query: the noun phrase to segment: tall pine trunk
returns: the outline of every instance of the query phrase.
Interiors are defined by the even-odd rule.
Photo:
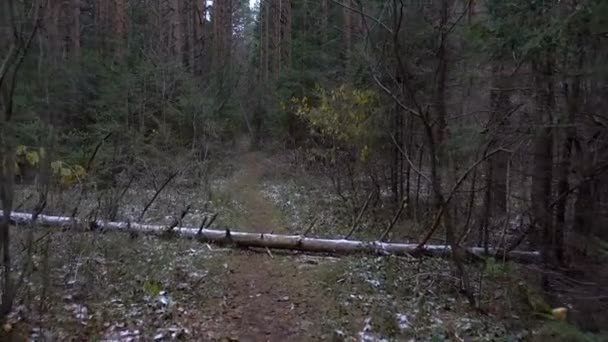
[[[552,112],[555,106],[554,99],[552,73],[553,68],[551,52],[545,52],[547,54],[534,60],[532,66],[535,88],[535,118],[532,142],[533,146],[533,161],[531,195],[531,203],[535,230],[532,235],[534,244],[541,246],[545,263],[550,264],[554,262],[553,248],[555,244],[551,208],[551,203],[553,168],[553,145]]]

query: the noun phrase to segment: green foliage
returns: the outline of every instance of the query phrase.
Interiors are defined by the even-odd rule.
[[[539,333],[539,338],[565,342],[597,342],[606,341],[606,336],[597,335],[589,332],[585,332],[573,325],[563,321],[550,321],[545,324]]]
[[[375,135],[373,124],[374,115],[378,106],[378,96],[373,90],[351,88],[344,85],[329,91],[318,87],[316,99],[312,100],[305,96],[299,99],[292,98],[291,103],[297,115],[307,122],[313,130],[324,136],[329,137],[343,143],[351,144],[360,147],[361,156],[365,161],[369,156],[369,145],[373,142]]]
[[[87,173],[83,166],[77,164],[72,165],[60,160],[50,162],[50,168],[51,174],[58,182],[61,186],[70,186],[83,180]],[[40,146],[40,148],[28,147],[24,145],[18,145],[15,150],[16,160],[16,174],[22,176],[25,171],[22,168],[32,169],[38,167],[42,159],[46,157],[46,150]]]
[[[15,129],[17,136],[17,141],[21,144],[27,146],[38,145],[40,137],[44,131],[43,124],[37,116],[32,118],[25,118],[19,117]]]
[[[522,298],[532,310],[536,314],[546,315],[550,314],[552,309],[548,303],[545,300],[542,294],[530,285],[525,283],[519,283],[518,288],[520,295]]]
[[[513,271],[512,266],[509,262],[501,262],[492,257],[488,257],[485,261],[484,273],[489,277],[495,279],[501,278],[504,279],[510,278]]]
[[[155,296],[159,294],[162,291],[163,287],[162,283],[160,281],[153,279],[149,279],[144,282],[143,287],[144,292],[145,292],[150,295]]]
[[[82,166],[78,165],[69,165],[64,162],[60,161],[56,161],[51,163],[51,169],[54,176],[58,178],[61,185],[68,186],[82,181],[86,175],[86,170]]]
[[[380,305],[373,308],[371,313],[372,321],[371,322],[375,332],[379,333],[382,336],[395,337],[401,332],[394,312],[384,306],[380,306]]]
[[[590,32],[604,32],[608,26],[608,6],[605,1],[597,0],[590,1],[579,4],[575,9],[569,11],[567,16],[560,15],[565,5],[557,1],[535,0],[516,0],[510,1],[492,0],[488,2],[489,15],[485,21],[476,22],[468,26],[466,32],[467,41],[478,50],[488,54],[493,58],[513,57],[517,60],[529,60],[551,48],[569,48],[582,39],[588,39]]]

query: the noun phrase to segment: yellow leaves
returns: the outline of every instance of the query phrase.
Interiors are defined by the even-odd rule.
[[[561,307],[557,307],[559,308],[554,308],[551,312],[553,319],[560,321],[565,321],[567,317],[567,312],[568,312],[567,308]]]
[[[324,89],[319,86],[315,87],[315,98],[311,99],[306,96],[299,98],[290,98],[291,111],[310,125],[311,131],[359,148],[361,161],[368,161],[372,154],[370,142],[374,139],[375,133],[371,120],[379,109],[377,102],[378,95],[375,91],[366,89],[357,89],[345,85],[330,90]]]
[[[20,175],[21,173],[21,168],[20,168],[18,163],[16,161],[14,164],[14,169],[15,175]],[[3,168],[5,164],[3,159],[3,166],[2,164]]]
[[[81,181],[86,175],[86,171],[81,165],[70,166],[65,163],[61,161],[53,161],[51,165],[52,174],[59,179],[60,184],[65,186],[69,186]]]
[[[359,105],[366,105],[371,104],[374,100],[375,102],[376,97],[374,92],[370,90],[364,90],[354,89],[352,93],[355,102]]]
[[[34,166],[38,164],[40,160],[40,157],[37,151],[30,151],[25,153],[25,158],[29,164],[29,165]]]
[[[27,152],[28,148],[26,146],[22,145],[18,145],[16,149],[16,154],[17,156],[21,156],[23,155]]]
[[[368,145],[365,145],[361,150],[360,154],[360,158],[362,162],[365,162],[369,160],[371,153],[371,151]]]
[[[50,166],[53,174],[59,174],[63,164],[63,162],[59,161],[53,161],[55,162],[51,162]]]
[[[56,178],[61,185],[66,186],[70,186],[83,180],[86,176],[86,171],[81,165],[70,165],[60,160],[50,162],[50,171],[52,176]],[[42,159],[46,157],[46,150],[43,148],[38,148],[28,147],[24,145],[18,145],[15,149],[16,160],[14,167],[15,172],[17,175],[21,174],[22,169],[31,169],[39,165]]]
[[[305,96],[300,99],[292,98],[291,102],[294,107],[296,114],[306,121],[314,128],[318,130],[323,134],[347,142],[351,143],[364,140],[365,137],[369,135],[370,129],[365,125],[367,120],[372,116],[377,109],[375,104],[376,94],[374,91],[362,89],[352,89],[344,85],[332,90],[326,90],[320,87],[316,87],[316,92],[318,97],[316,106],[311,106],[309,99]]]
[[[24,145],[18,145],[15,149],[15,156],[16,158],[14,166],[14,171],[16,175],[21,175],[22,169],[24,167],[34,167],[39,164],[41,159],[44,155],[44,149],[38,149],[30,148]]]
[[[47,154],[44,148],[37,149],[28,147],[24,145],[18,145],[15,150],[15,154],[17,158],[18,163],[26,164],[30,166],[37,166],[42,158]]]

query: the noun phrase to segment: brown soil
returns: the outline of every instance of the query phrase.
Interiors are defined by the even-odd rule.
[[[235,253],[230,261],[228,276],[223,281],[225,287],[222,299],[210,307],[221,308],[219,313],[215,313],[210,331],[208,338],[219,340],[225,339],[243,341],[308,341],[321,338],[319,328],[323,318],[319,311],[331,300],[325,297],[310,273],[303,271],[287,259],[273,257],[271,252],[248,251],[243,253]],[[276,209],[270,201],[262,196],[258,188],[264,173],[260,154],[255,152],[246,152],[241,156],[240,169],[229,184],[229,190],[245,207],[246,217],[242,218],[244,228],[257,232],[266,233],[281,230],[276,224]]]

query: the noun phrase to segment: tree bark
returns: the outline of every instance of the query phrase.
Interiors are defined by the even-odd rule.
[[[329,11],[328,0],[321,0],[321,34],[323,42],[323,43],[327,42],[328,36],[328,31]]]
[[[70,51],[71,55],[77,58],[80,56],[80,16],[81,12],[80,9],[80,0],[71,0],[72,9],[71,13],[72,21],[70,27]]]
[[[213,72],[222,73],[229,64],[231,54],[232,32],[232,0],[216,0],[213,4],[212,18],[213,26],[213,51],[214,55],[212,60],[213,66]]]
[[[442,245],[427,245],[422,249],[417,249],[418,244],[370,242],[353,240],[307,238],[300,235],[286,235],[240,232],[225,230],[200,229],[193,227],[181,227],[173,229],[173,232],[184,237],[198,238],[204,241],[220,243],[231,243],[243,247],[256,247],[291,250],[319,253],[336,253],[343,254],[356,253],[406,255],[422,255],[442,257],[449,257],[451,253],[451,247]],[[129,222],[111,222],[99,220],[92,222],[87,222],[67,217],[39,215],[36,222],[43,226],[61,228],[93,227],[101,229],[149,234],[167,234],[167,226],[138,224]],[[537,263],[540,259],[540,253],[533,251],[512,251],[506,255],[510,260],[527,263]],[[18,225],[31,223],[32,214],[12,212],[10,216],[12,223]],[[482,248],[468,248],[465,252],[474,257],[483,257],[485,252]],[[489,252],[496,253],[492,248]]]
[[[581,48],[577,49],[579,55],[575,75],[572,79],[566,90],[567,114],[565,134],[562,149],[558,186],[558,196],[559,200],[556,207],[556,223],[555,232],[556,248],[555,253],[559,263],[564,263],[564,237],[566,229],[566,215],[570,186],[569,177],[571,165],[572,151],[573,146],[576,135],[575,120],[580,109],[581,91],[581,78],[580,73],[583,66],[584,56],[584,52]]]
[[[496,121],[495,126],[496,129],[494,141],[497,142],[500,134],[506,125],[507,121],[507,116],[510,109],[510,102],[508,89],[510,86],[509,76],[504,74],[504,67],[501,65],[494,65],[492,69],[492,88],[490,92],[490,98],[492,114],[492,120]],[[490,176],[489,190],[490,202],[490,215],[493,217],[504,215],[506,208],[506,177],[507,159],[508,157],[506,153],[498,153],[488,160],[492,172]],[[502,61],[497,61],[497,63],[505,63]]]
[[[532,235],[534,245],[541,246],[546,263],[552,263],[554,259],[553,253],[554,239],[551,209],[551,202],[553,171],[553,144],[552,117],[551,113],[554,108],[554,102],[553,86],[551,74],[552,69],[551,57],[548,52],[545,57],[533,62],[533,67],[536,90],[535,100],[536,104],[536,114],[535,128],[533,139],[533,162],[531,194],[531,201],[532,211],[536,225],[535,231]]]
[[[181,0],[171,0],[169,3],[169,13],[170,21],[169,19],[170,37],[170,45],[172,48],[172,55],[176,57],[181,62],[183,58],[183,44],[182,19],[183,13],[182,15],[183,8]]]
[[[343,29],[344,51],[344,61],[345,67],[349,68],[351,55],[352,45],[352,21],[353,17],[351,7],[352,9],[352,0],[346,0],[344,1],[347,6],[343,6]]]
[[[291,66],[291,60],[292,56],[291,49],[292,23],[292,4],[291,0],[281,0],[280,19],[281,17],[280,26],[280,71]]]
[[[126,55],[127,41],[127,7],[126,0],[114,0],[114,8],[112,20],[113,43],[114,53],[115,57],[120,61],[122,61]]]

